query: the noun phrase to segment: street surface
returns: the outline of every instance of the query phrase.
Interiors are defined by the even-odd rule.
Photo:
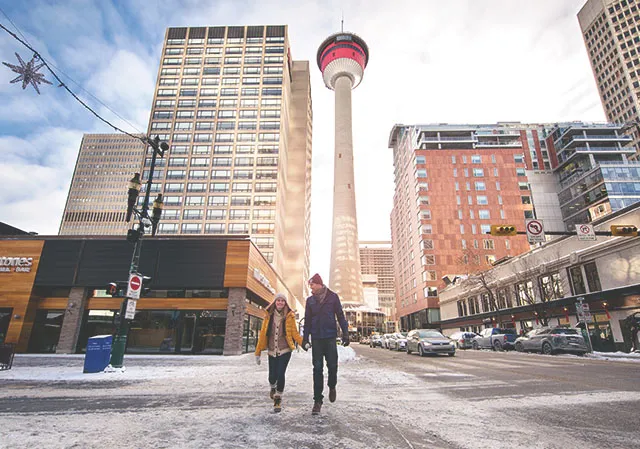
[[[2,424],[1,448],[70,447],[87,448],[96,447],[345,448],[640,448],[640,385],[639,362],[598,360],[578,357],[479,351],[458,351],[455,357],[425,357],[354,344],[349,348],[341,348],[337,403],[326,401],[320,416],[312,416],[312,373],[310,353],[295,352],[289,366],[282,413],[274,415],[268,393],[266,353],[261,366],[256,365],[252,354],[235,357],[209,356],[125,356],[126,373],[82,374],[83,356],[17,356],[12,370],[0,372],[0,420]]]

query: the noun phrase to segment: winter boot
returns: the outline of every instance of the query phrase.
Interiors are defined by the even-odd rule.
[[[316,401],[312,409],[312,415],[319,415],[321,411],[322,403],[323,402],[320,402]]]
[[[278,413],[281,412],[282,402],[282,392],[277,392],[274,396],[274,413]]]
[[[274,385],[270,385],[270,399],[272,399],[273,400],[276,393],[276,384],[272,384]]]
[[[335,387],[334,388],[330,388],[329,393],[329,399],[331,403],[335,402],[336,401],[337,393]]]

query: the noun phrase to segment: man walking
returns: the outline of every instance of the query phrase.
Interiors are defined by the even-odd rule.
[[[338,295],[325,286],[319,274],[315,274],[309,281],[312,294],[306,301],[303,340],[303,348],[308,349],[310,335],[311,341],[313,368],[314,396],[314,405],[311,413],[316,416],[320,413],[323,402],[323,389],[324,379],[323,374],[324,360],[326,359],[328,374],[329,400],[335,402],[337,394],[336,390],[338,361],[336,318],[342,330],[342,343],[344,347],[349,345],[348,327]]]

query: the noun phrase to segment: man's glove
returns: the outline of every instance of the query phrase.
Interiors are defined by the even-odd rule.
[[[345,347],[349,346],[350,342],[349,337],[347,336],[343,336],[342,339],[342,345]]]
[[[257,366],[258,365],[262,364],[261,363],[261,357],[260,355],[256,355],[255,358]]]
[[[308,350],[311,346],[308,340],[303,340],[302,344],[302,348],[304,351],[308,351]]]

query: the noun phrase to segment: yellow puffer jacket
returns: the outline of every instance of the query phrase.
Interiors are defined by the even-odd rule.
[[[294,341],[301,345],[302,345],[302,337],[298,331],[295,319],[295,315],[293,311],[289,311],[286,316],[285,321],[286,340],[291,350],[295,349]],[[255,355],[260,355],[262,351],[268,349],[268,339],[267,332],[270,324],[271,314],[267,312],[262,324],[256,348]]]

